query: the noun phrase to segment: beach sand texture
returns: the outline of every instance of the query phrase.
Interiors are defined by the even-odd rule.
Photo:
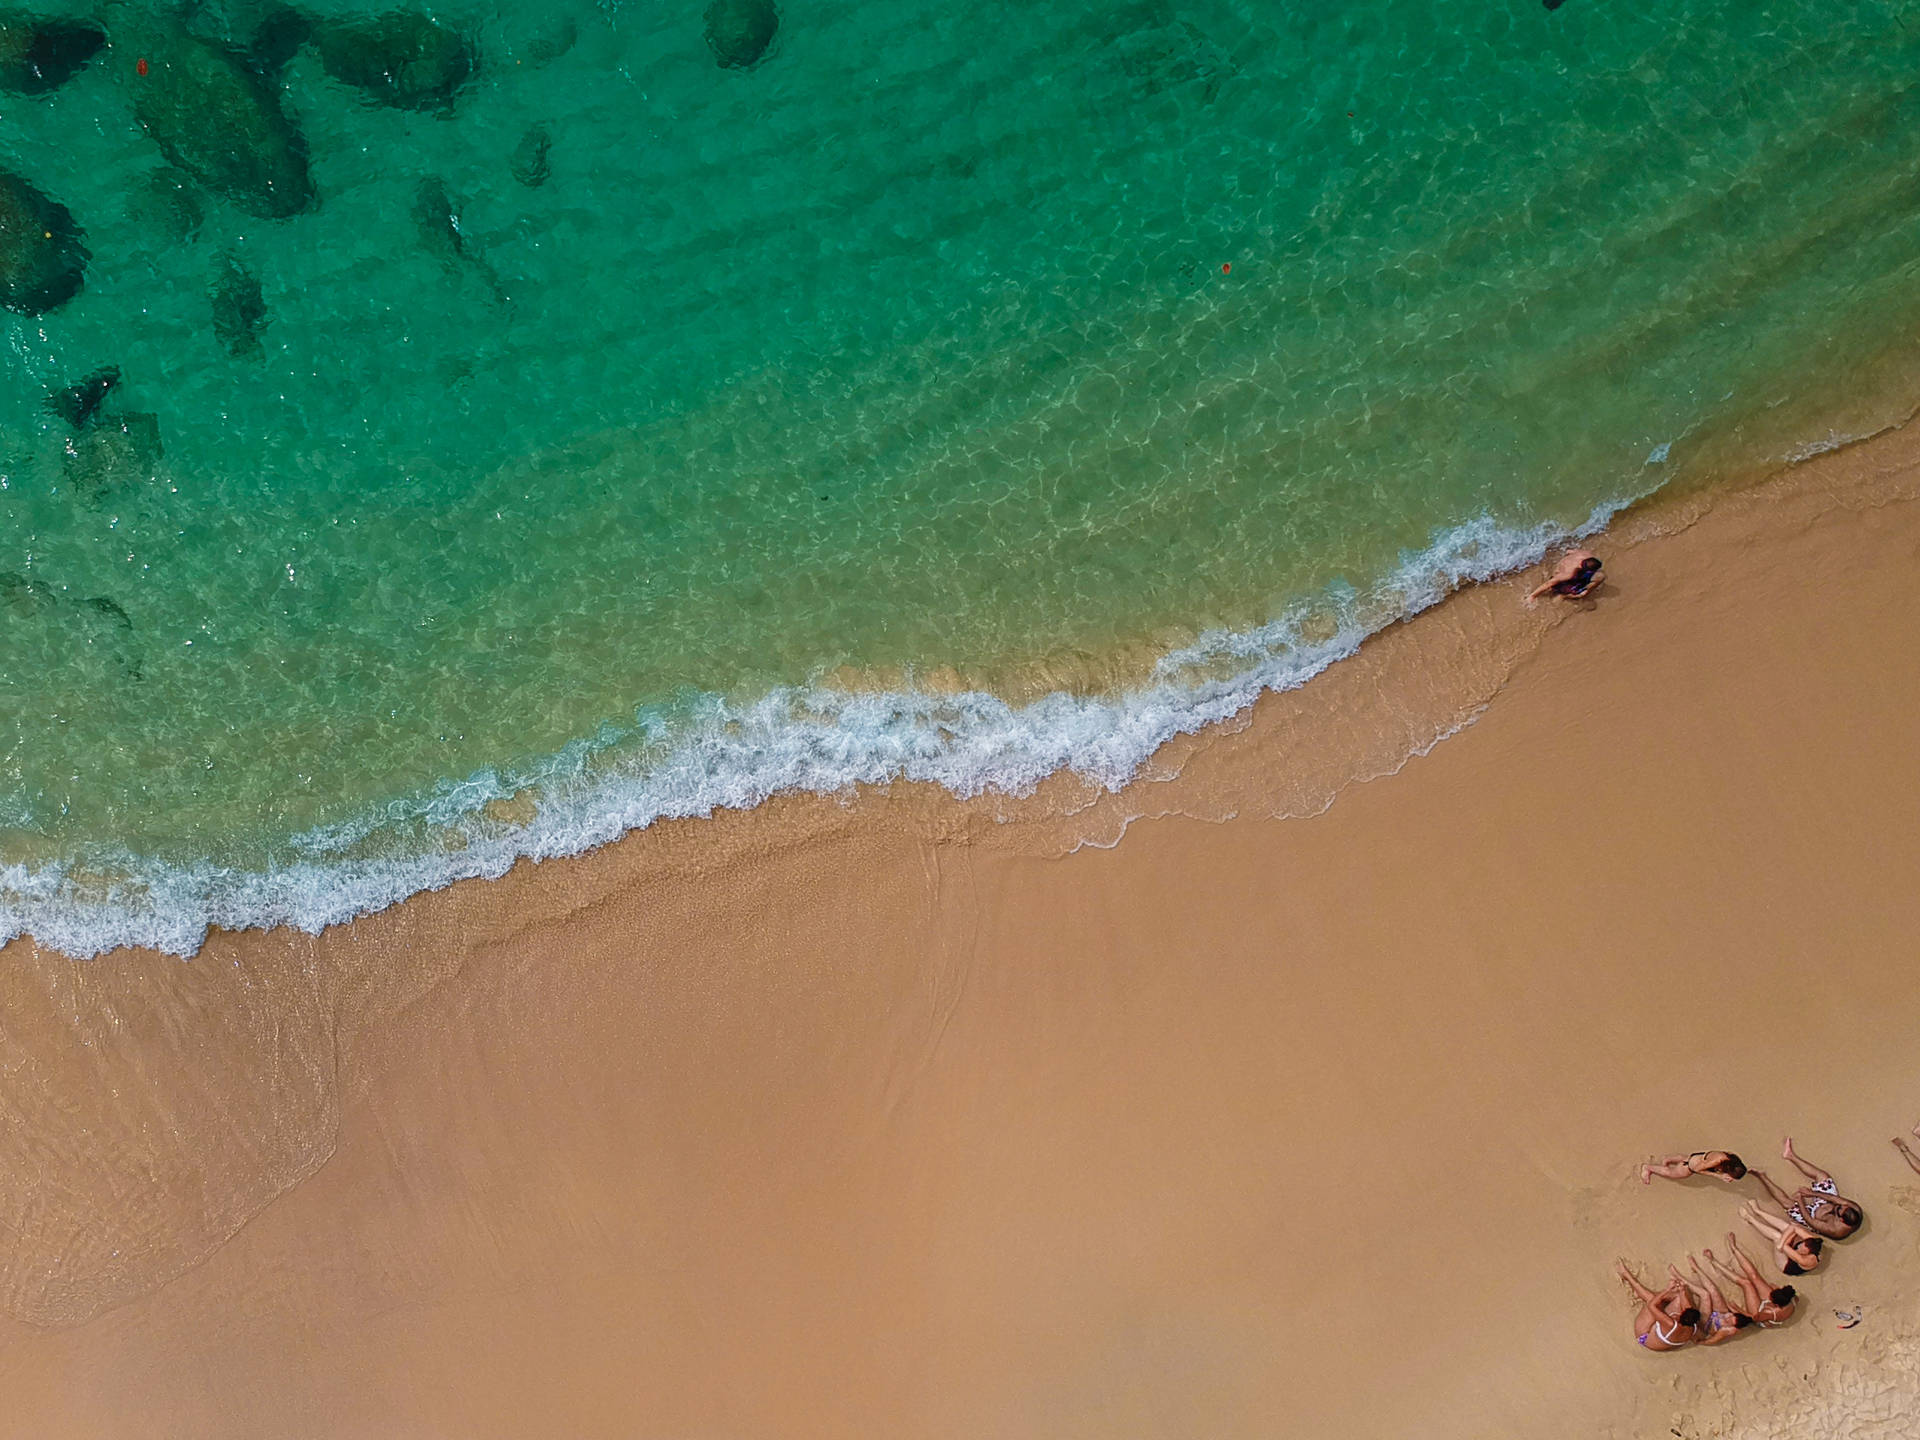
[[[21,941],[0,955],[0,1434],[23,1436],[1474,1436],[1907,1435],[1920,1401],[1920,1184],[1886,1142],[1920,1117],[1913,960],[1920,923],[1920,622],[1911,595],[1920,549],[1920,439],[1907,430],[1819,460],[1700,517],[1629,517],[1605,545],[1611,581],[1590,609],[1523,612],[1520,580],[1477,589],[1370,643],[1360,660],[1181,751],[1182,769],[1076,818],[1105,849],[910,789],[658,827],[596,853],[429,895],[323,936],[218,935],[193,962],[122,953],[80,966]],[[1867,1206],[1868,1224],[1812,1278],[1790,1329],[1658,1359],[1635,1347],[1615,1256],[1655,1268],[1722,1239],[1741,1195],[1710,1181],[1642,1188],[1632,1170],[1649,1152],[1724,1145],[1773,1167],[1785,1132]],[[1361,775],[1383,726],[1432,739],[1487,706],[1475,725],[1317,813],[1332,785],[1286,768],[1314,735]],[[1499,662],[1404,700],[1451,634],[1486,631]]]

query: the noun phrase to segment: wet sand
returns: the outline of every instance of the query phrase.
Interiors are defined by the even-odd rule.
[[[1911,966],[1920,925],[1919,437],[1905,431],[1828,458],[1703,516],[1632,516],[1606,544],[1611,582],[1592,605],[1524,612],[1519,581],[1481,588],[1372,643],[1359,661],[1178,752],[1178,774],[1084,809],[1072,823],[1106,842],[1061,854],[1059,825],[987,822],[985,809],[905,790],[847,805],[804,799],[645,833],[592,855],[425,897],[325,936],[218,936],[194,962],[121,954],[82,966],[17,943],[0,956],[0,1434],[262,1436],[1429,1436],[1882,1434],[1920,1393],[1920,1184],[1886,1142],[1920,1118],[1920,1014]],[[1793,1326],[1716,1350],[1652,1358],[1633,1345],[1615,1255],[1655,1267],[1722,1238],[1741,1196],[1709,1181],[1641,1187],[1632,1169],[1648,1152],[1726,1145],[1775,1170],[1783,1132],[1868,1206],[1868,1225],[1813,1278]],[[1476,723],[1321,809],[1339,774],[1371,774],[1479,713]],[[1300,755],[1340,758],[1303,782]]]

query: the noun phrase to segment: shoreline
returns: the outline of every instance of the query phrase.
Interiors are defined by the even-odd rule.
[[[925,674],[841,670],[743,702],[705,696],[705,715],[643,766],[628,751],[650,721],[637,720],[523,765],[491,767],[396,799],[380,813],[295,835],[282,849],[305,858],[264,870],[98,855],[79,865],[31,861],[17,836],[0,835],[0,946],[22,938],[82,959],[125,947],[190,958],[212,933],[290,928],[314,935],[459,883],[499,880],[516,865],[574,858],[664,824],[759,808],[797,792],[840,803],[879,787],[929,784],[1002,818],[1065,820],[1088,806],[1109,813],[1179,762],[1170,757],[1248,724],[1252,709],[1274,696],[1326,688],[1330,671],[1362,665],[1410,698],[1424,685],[1430,714],[1395,716],[1375,746],[1338,764],[1301,752],[1282,767],[1297,781],[1274,814],[1313,814],[1345,783],[1404,763],[1462,725],[1544,632],[1540,624],[1475,606],[1473,593],[1528,572],[1543,554],[1580,539],[1621,549],[1685,526],[1719,505],[1795,484],[1800,470],[1863,445],[1893,444],[1914,418],[1906,369],[1892,361],[1837,410],[1825,440],[1787,442],[1804,424],[1758,417],[1674,462],[1671,477],[1643,498],[1603,502],[1581,526],[1507,527],[1486,516],[1435,534],[1368,592],[1298,603],[1262,626],[1136,640],[1102,656],[1065,655],[985,678],[936,667]],[[1458,627],[1420,626],[1426,647],[1386,640],[1436,608],[1449,608]]]
[[[1048,781],[1028,801],[957,801],[929,786],[776,799],[754,810],[654,826],[596,851],[429,893],[324,935],[215,933],[192,963],[121,951],[81,966],[23,941],[1,949],[8,1140],[0,1192],[0,1381],[41,1434],[255,1433],[297,1405],[327,1434],[402,1426],[506,1436],[545,1414],[584,1434],[630,1434],[633,1423],[747,1434],[1161,1433],[1211,1420],[1215,1432],[1482,1435],[1658,1430],[1683,1413],[1699,1432],[1767,1436],[1880,1404],[1920,1363],[1920,1308],[1900,1289],[1920,1204],[1885,1142],[1920,1089],[1902,959],[1914,929],[1915,627],[1904,593],[1920,544],[1920,436],[1910,428],[1835,451],[1694,511],[1626,516],[1604,542],[1611,578],[1590,610],[1524,611],[1515,579],[1478,586],[1376,636],[1351,660],[1165,752],[1119,796]],[[1868,1205],[1868,1229],[1807,1285],[1817,1304],[1785,1333],[1655,1362],[1635,1352],[1607,1265],[1717,1244],[1734,1207],[1718,1186],[1640,1188],[1629,1170],[1648,1150],[1726,1143],[1757,1157],[1782,1127]],[[1835,1333],[1825,1303],[1868,1305],[1870,1326]]]

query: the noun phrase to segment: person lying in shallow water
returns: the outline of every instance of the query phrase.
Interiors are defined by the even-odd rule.
[[[1642,1184],[1648,1184],[1654,1175],[1675,1180],[1684,1180],[1693,1175],[1708,1175],[1729,1184],[1746,1176],[1747,1168],[1738,1156],[1730,1152],[1715,1150],[1698,1152],[1683,1156],[1671,1156],[1661,1160],[1650,1158],[1640,1169]]]
[[[1588,549],[1577,549],[1564,557],[1546,581],[1527,595],[1526,602],[1530,604],[1550,593],[1562,598],[1575,599],[1587,595],[1602,582],[1602,561]]]
[[[1676,1271],[1670,1270],[1673,1282],[1667,1289],[1656,1293],[1643,1284],[1622,1257],[1617,1263],[1618,1273],[1642,1304],[1634,1323],[1637,1342],[1650,1351],[1673,1351],[1694,1343],[1699,1338],[1702,1318],[1696,1299]]]
[[[1710,1249],[1703,1252],[1709,1265],[1724,1279],[1740,1288],[1745,1302],[1745,1311],[1760,1328],[1774,1328],[1783,1324],[1793,1313],[1797,1297],[1794,1286],[1786,1285],[1768,1288],[1759,1270],[1740,1248],[1733,1231],[1726,1235],[1728,1252],[1739,1267],[1737,1271],[1716,1257]]]
[[[1794,1152],[1790,1137],[1785,1140],[1782,1154],[1812,1182],[1788,1195],[1758,1168],[1748,1172],[1761,1183],[1772,1199],[1793,1222],[1828,1239],[1840,1240],[1854,1234],[1863,1220],[1863,1210],[1856,1202],[1839,1195],[1834,1181],[1828,1173],[1806,1162]]]
[[[1748,1224],[1769,1241],[1775,1249],[1784,1273],[1789,1276],[1797,1276],[1818,1268],[1824,1239],[1802,1226],[1763,1211],[1755,1201],[1748,1200],[1739,1214]]]
[[[1712,1275],[1703,1272],[1697,1259],[1690,1254],[1687,1259],[1698,1290],[1703,1291],[1706,1300],[1705,1319],[1699,1330],[1698,1343],[1705,1346],[1719,1345],[1734,1337],[1739,1331],[1756,1324],[1752,1316],[1736,1309],[1725,1300]],[[1670,1267],[1670,1272],[1676,1281],[1680,1279],[1677,1269]]]

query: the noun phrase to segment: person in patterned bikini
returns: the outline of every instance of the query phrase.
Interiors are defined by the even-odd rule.
[[[1810,1183],[1799,1188],[1790,1195],[1777,1186],[1764,1172],[1756,1168],[1749,1171],[1792,1222],[1828,1239],[1841,1240],[1851,1236],[1859,1227],[1864,1217],[1862,1208],[1855,1201],[1840,1195],[1830,1174],[1802,1159],[1795,1151],[1790,1137],[1784,1141],[1782,1153]]]

